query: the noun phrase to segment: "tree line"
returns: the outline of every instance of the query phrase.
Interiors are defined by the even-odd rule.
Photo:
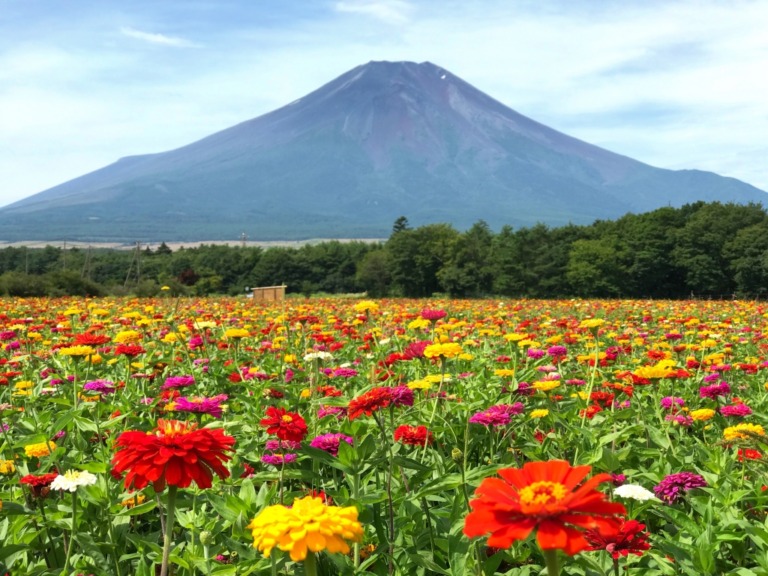
[[[164,243],[154,249],[120,250],[46,247],[41,249],[11,247],[0,249],[0,294],[19,296],[131,294],[150,297],[165,289],[175,295],[243,294],[246,287],[286,284],[288,293],[313,294],[366,293],[370,296],[428,297],[437,294],[453,297],[483,297],[488,296],[542,298],[566,297],[703,298],[764,298],[768,289],[768,215],[762,206],[698,202],[678,208],[667,207],[643,214],[629,214],[617,220],[552,228],[542,224],[516,230],[507,225],[496,233],[482,220],[463,232],[443,223],[411,227],[405,217],[398,218],[387,241],[377,243],[330,241],[293,248],[208,245],[171,251]]]

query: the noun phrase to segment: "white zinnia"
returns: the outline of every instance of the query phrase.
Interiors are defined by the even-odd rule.
[[[61,474],[56,477],[51,484],[49,488],[56,490],[66,490],[71,492],[75,492],[79,486],[86,486],[95,484],[97,480],[96,476],[87,471],[69,470],[65,474]]]
[[[309,353],[304,356],[304,360],[308,362],[315,360],[328,360],[333,358],[332,354],[328,352],[322,351],[315,352]]]
[[[614,495],[619,497],[628,498],[640,501],[655,500],[657,499],[652,492],[639,485],[631,484],[624,484],[614,489]]]

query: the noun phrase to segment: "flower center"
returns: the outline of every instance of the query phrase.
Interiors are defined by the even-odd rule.
[[[293,417],[291,416],[286,414],[281,417],[282,422],[289,423],[293,421]]]
[[[186,434],[193,431],[197,428],[197,424],[173,420],[158,420],[157,432],[158,436],[173,437]]]
[[[566,487],[562,484],[556,482],[546,481],[537,481],[523,488],[519,491],[520,502],[525,505],[533,505],[544,506],[556,503],[563,499],[567,493]]]

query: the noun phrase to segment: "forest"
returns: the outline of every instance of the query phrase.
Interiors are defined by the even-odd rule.
[[[411,228],[405,216],[395,220],[389,239],[379,243],[329,241],[295,248],[206,245],[173,251],[164,244],[155,249],[118,250],[108,249],[7,247],[0,250],[0,294],[9,296],[114,295],[153,296],[164,292],[170,295],[244,295],[247,287],[286,284],[288,294],[367,294],[372,297],[426,297],[437,295],[468,298],[491,297],[539,298],[591,297],[610,298],[764,298],[768,289],[768,214],[763,206],[697,202],[679,208],[667,207],[643,214],[629,214],[617,220],[552,228],[542,224],[516,230],[507,225],[496,233],[482,220],[463,232],[444,222]]]

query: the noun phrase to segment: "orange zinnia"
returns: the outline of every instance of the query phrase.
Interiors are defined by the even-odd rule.
[[[171,420],[159,420],[156,431],[148,433],[137,431],[128,431],[121,434],[117,440],[117,446],[121,448],[114,456],[112,461],[114,473],[120,474],[127,471],[124,483],[126,489],[133,488],[139,490],[151,483],[157,493],[162,491],[166,485],[187,488],[194,480],[199,488],[209,488],[212,484],[213,472],[223,479],[229,477],[229,472],[223,464],[231,458],[225,453],[231,451],[236,439],[225,435],[221,429],[197,428],[195,424]]]
[[[471,511],[465,519],[464,533],[471,538],[489,534],[488,546],[508,549],[516,540],[525,540],[536,527],[537,541],[542,550],[562,549],[570,556],[590,547],[582,532],[587,529],[599,532],[615,528],[619,520],[618,515],[625,514],[625,508],[620,504],[607,501],[605,495],[594,488],[599,484],[611,480],[610,474],[599,474],[581,484],[591,470],[590,466],[571,466],[566,461],[527,462],[522,469],[499,469],[500,478],[486,478],[476,490],[478,497],[470,502]]]

